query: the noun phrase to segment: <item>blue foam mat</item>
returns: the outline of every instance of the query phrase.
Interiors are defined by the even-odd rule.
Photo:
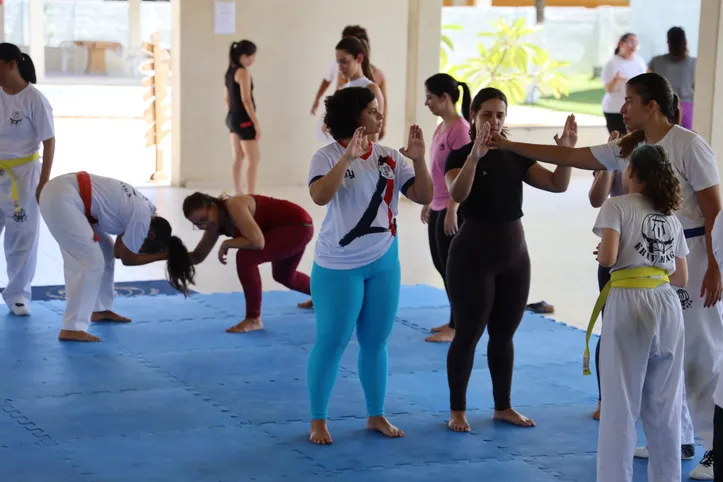
[[[124,297],[167,295],[176,295],[179,293],[165,280],[147,280],[149,281],[115,282],[115,291],[117,296]],[[33,300],[45,301],[50,300],[65,300],[65,287],[62,285],[55,285],[51,286],[33,286],[31,289],[31,295]],[[5,289],[0,288],[0,293]],[[190,292],[195,294],[195,291]]]
[[[584,332],[527,312],[515,338],[515,368],[512,404],[537,422],[536,428],[524,429],[492,421],[493,400],[486,358],[487,336],[481,339],[468,392],[468,417],[473,429],[469,434],[451,433],[446,427],[449,394],[446,373],[447,344],[424,343],[430,329],[447,321],[450,312],[444,292],[428,286],[403,286],[396,324],[389,345],[389,380],[386,413],[406,433],[403,439],[391,440],[365,430],[365,399],[357,375],[358,345],[354,337],[344,355],[330,406],[330,426],[335,444],[319,447],[308,443],[309,406],[305,367],[315,339],[314,313],[295,306],[307,297],[286,291],[264,293],[264,331],[246,334],[228,334],[224,331],[244,317],[243,293],[179,296],[142,295],[130,288],[117,299],[115,308],[135,321],[129,324],[93,324],[91,332],[103,338],[102,344],[69,344],[56,341],[65,302],[55,299],[33,303],[33,316],[24,318],[0,314],[0,364],[0,481],[70,481],[276,481],[389,481],[404,478],[417,481],[524,480],[528,482],[595,481],[597,424],[591,417],[598,394],[594,376],[582,377]],[[645,460],[635,460],[635,482],[647,481]],[[685,477],[703,453],[698,446],[695,460],[683,463]]]

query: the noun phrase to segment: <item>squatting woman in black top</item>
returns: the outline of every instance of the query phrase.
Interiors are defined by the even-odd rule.
[[[507,111],[506,95],[495,88],[485,88],[476,95],[471,104],[472,126],[471,131],[472,143],[450,153],[446,162],[445,175],[451,197],[465,214],[465,221],[450,246],[447,268],[448,293],[457,331],[449,349],[447,364],[451,414],[448,427],[453,431],[466,432],[471,430],[466,418],[466,391],[473,366],[476,346],[487,326],[489,336],[487,355],[495,404],[494,418],[520,426],[531,427],[535,423],[511,408],[510,397],[514,357],[513,336],[523,316],[528,297],[530,284],[530,262],[521,220],[522,216],[523,182],[542,190],[559,193],[567,190],[571,169],[558,167],[553,173],[531,159],[513,153],[488,147],[492,133],[502,133]],[[557,144],[574,146],[577,139],[577,127],[573,117],[569,116],[561,137],[555,136]]]

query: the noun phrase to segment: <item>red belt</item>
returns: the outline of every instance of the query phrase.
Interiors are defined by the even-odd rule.
[[[90,176],[86,171],[81,171],[76,173],[80,196],[85,208],[85,215],[88,221],[92,226],[98,223],[98,220],[91,215],[92,195],[92,188]],[[99,238],[94,229],[93,238],[95,242],[99,242]]]

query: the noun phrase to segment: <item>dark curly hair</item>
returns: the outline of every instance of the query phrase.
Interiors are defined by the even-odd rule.
[[[655,210],[668,216],[678,209],[682,203],[682,199],[680,182],[663,148],[656,145],[643,144],[637,147],[630,156],[629,162],[632,174],[639,181],[646,184],[642,193],[652,202]]]
[[[372,91],[365,87],[351,87],[338,90],[331,96],[325,98],[326,113],[324,118],[324,122],[329,132],[335,140],[350,138],[354,135],[355,130],[359,127],[359,121],[362,113],[376,97]]]

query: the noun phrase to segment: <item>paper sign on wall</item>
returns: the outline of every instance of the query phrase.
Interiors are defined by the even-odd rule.
[[[234,35],[236,32],[236,22],[235,1],[214,1],[214,30],[216,35]]]

